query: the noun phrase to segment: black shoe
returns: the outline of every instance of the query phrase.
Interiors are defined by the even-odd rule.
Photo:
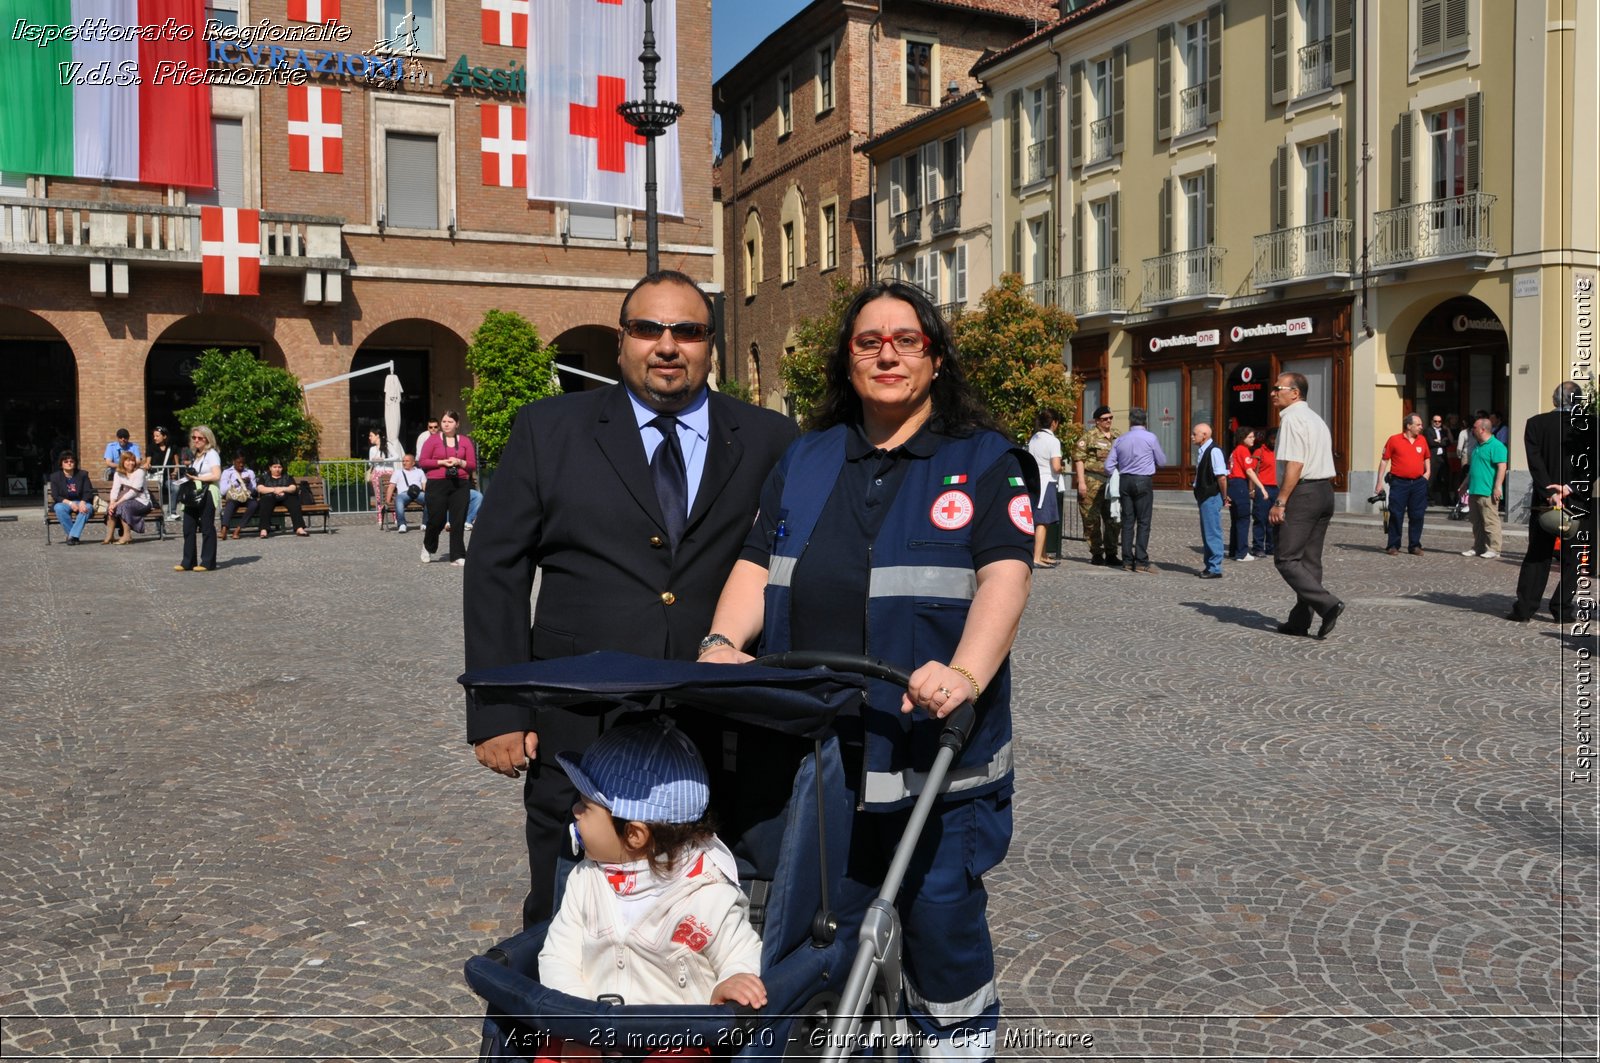
[[[1345,609],[1345,603],[1339,601],[1323,615],[1316,637],[1319,641],[1325,639],[1333,632],[1338,620]]]
[[[1531,617],[1520,613],[1514,608],[1504,617],[1508,621],[1525,624],[1530,622]]]
[[[80,544],[79,538],[75,537],[69,537],[67,541],[67,545],[72,546],[76,546]]]
[[[1202,579],[1216,579],[1223,578],[1223,573],[1217,572],[1203,571],[1197,575]]]
[[[1090,564],[1096,566],[1101,566],[1105,563],[1100,555],[1091,555]]]
[[[1115,567],[1120,566],[1122,563],[1121,559],[1117,556],[1113,555],[1107,555],[1104,560],[1104,564],[1108,566]]]

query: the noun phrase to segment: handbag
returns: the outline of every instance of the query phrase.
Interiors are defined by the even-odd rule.
[[[193,479],[186,479],[180,484],[177,500],[180,507],[192,516],[198,517],[204,509],[206,489],[204,485]]]
[[[224,496],[226,500],[236,503],[247,503],[250,498],[250,492],[243,482],[236,479],[232,486],[228,489]]]
[[[105,517],[109,509],[108,503],[103,496],[97,495],[93,501],[93,513],[94,517],[99,518]]]

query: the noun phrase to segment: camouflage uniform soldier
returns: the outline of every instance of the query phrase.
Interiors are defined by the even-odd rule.
[[[1103,469],[1114,440],[1120,435],[1112,426],[1112,415],[1109,407],[1102,405],[1094,410],[1094,424],[1080,435],[1074,454],[1073,468],[1083,526],[1090,546],[1092,564],[1117,566],[1121,563],[1117,553],[1120,540],[1120,523],[1112,520],[1105,488],[1109,478]]]

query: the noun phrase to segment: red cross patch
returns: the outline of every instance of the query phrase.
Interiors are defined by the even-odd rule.
[[[605,872],[607,881],[617,895],[626,896],[634,892],[637,886],[637,873],[613,866],[605,866]]]
[[[1013,497],[1008,504],[1008,514],[1014,526],[1024,533],[1031,536],[1035,530],[1031,500],[1028,495],[1024,493]]]
[[[682,944],[697,953],[702,951],[715,936],[707,926],[691,916],[687,916],[678,925],[673,932],[671,940],[676,943]]]
[[[957,490],[948,490],[939,495],[931,507],[930,518],[934,526],[942,530],[952,531],[965,527],[972,519],[975,509],[972,499],[965,492]]]

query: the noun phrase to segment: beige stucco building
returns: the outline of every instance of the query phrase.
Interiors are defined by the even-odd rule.
[[[1600,5],[1578,0],[1095,0],[973,68],[989,97],[992,270],[1017,270],[1036,294],[1078,314],[1080,329],[1067,356],[1086,382],[1085,407],[1145,405],[1174,465],[1158,483],[1173,490],[1191,482],[1187,426],[1204,419],[1225,427],[1274,424],[1265,389],[1279,370],[1301,371],[1311,382],[1310,401],[1333,427],[1340,488],[1353,509],[1370,493],[1382,443],[1411,411],[1468,417],[1479,408],[1500,411],[1511,422],[1513,510],[1526,495],[1520,424],[1547,407],[1555,384],[1574,375],[1582,329],[1592,330],[1592,305],[1581,296],[1600,264],[1599,79],[1588,57],[1600,50]]]

